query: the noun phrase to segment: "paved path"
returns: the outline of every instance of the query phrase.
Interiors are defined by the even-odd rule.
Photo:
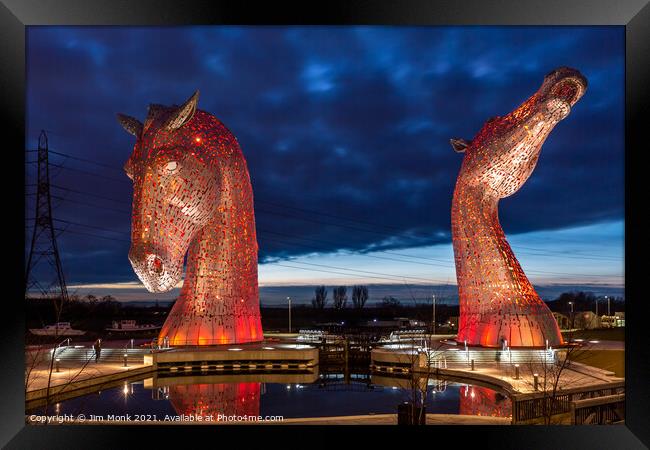
[[[479,376],[476,378],[490,377],[513,393],[535,393],[533,373],[538,373],[539,390],[542,389],[545,373],[547,377],[548,389],[552,389],[552,384],[559,374],[559,389],[578,388],[625,380],[614,376],[613,373],[589,366],[572,362],[570,367],[564,368],[561,372],[552,365],[547,366],[546,371],[543,365],[537,364],[521,364],[519,368],[519,379],[515,379],[515,368],[509,364],[501,363],[498,367],[496,363],[476,365],[473,372],[466,364],[458,364],[448,365],[448,370],[461,371],[469,378],[473,376]],[[435,369],[432,369],[431,375],[435,377]]]
[[[109,375],[116,375],[125,376],[125,373],[151,366],[150,364],[144,364],[143,357],[147,350],[126,350],[128,354],[126,368],[124,364],[122,354],[125,350],[112,348],[103,349],[99,362],[95,362],[94,351],[90,348],[79,348],[70,347],[59,349],[61,360],[53,365],[51,374],[50,387],[82,382],[82,381]],[[25,375],[27,392],[35,391],[41,389],[46,388],[50,377],[50,349],[47,348],[43,350],[29,352],[26,356],[26,370]]]
[[[60,372],[53,371],[50,386],[52,387],[99,377],[101,376],[127,372],[146,367],[144,364],[129,364],[128,368],[120,364],[108,363],[95,363],[93,362],[84,367],[80,364],[67,364],[61,363],[60,368]],[[31,391],[47,387],[49,368],[39,366],[39,368],[32,370],[27,385],[27,390]]]
[[[250,421],[228,422],[192,422],[192,424],[201,425],[268,425],[397,425],[397,414],[373,414],[371,415],[339,416],[327,417],[299,418],[288,418],[281,421],[254,422]],[[442,414],[427,414],[426,421],[426,425],[511,425],[511,418],[488,417],[464,415]],[[186,425],[188,422],[175,421],[165,422],[155,421],[144,422],[130,421],[126,422],[104,421],[97,422],[85,422],[80,424],[107,425],[159,425],[163,423],[166,425]]]
[[[341,416],[329,417],[303,418],[296,418],[286,419],[281,422],[269,422],[266,424],[299,425],[397,425],[397,414],[377,414],[375,415]],[[511,425],[511,419],[507,418],[487,417],[464,415],[440,414],[427,414],[426,421],[427,425]]]
[[[625,350],[625,342],[623,341],[599,340],[594,341],[585,341],[582,350],[620,350],[618,351]]]

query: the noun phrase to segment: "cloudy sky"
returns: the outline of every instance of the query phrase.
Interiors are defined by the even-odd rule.
[[[371,283],[410,286],[456,283],[450,239],[450,204],[462,157],[450,148],[449,137],[472,138],[489,117],[506,114],[536,91],[547,73],[563,64],[580,70],[590,83],[586,94],[546,140],[535,173],[517,194],[500,202],[500,221],[525,271],[536,285],[623,285],[624,173],[624,28],[613,27],[212,27],[160,28],[92,27],[29,27],[27,34],[27,150],[35,150],[40,129],[48,130],[51,155],[55,227],[60,230],[59,245],[67,281],[77,292],[110,292],[122,299],[153,299],[138,282],[127,259],[130,224],[131,183],[121,169],[135,142],[115,121],[117,111],[144,119],[148,103],[179,104],[199,88],[199,108],[217,115],[238,138],[249,166],[253,185],[260,252],[260,282],[262,286]],[[35,153],[26,153],[26,219],[34,217]],[[27,220],[26,245],[31,241],[31,221]]]

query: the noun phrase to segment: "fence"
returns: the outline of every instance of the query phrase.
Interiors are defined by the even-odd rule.
[[[617,399],[624,399],[625,391],[623,382],[611,383],[606,387],[594,389],[563,391],[562,393],[553,395],[549,393],[529,394],[513,397],[513,423],[523,423],[562,414],[567,414],[577,407],[577,414],[584,414],[580,410],[592,404],[584,402],[596,402],[595,406],[600,406],[605,409],[605,405]],[[595,411],[590,410],[584,413],[586,418]],[[585,418],[571,419],[577,423]],[[610,412],[605,412],[604,414],[610,414]]]

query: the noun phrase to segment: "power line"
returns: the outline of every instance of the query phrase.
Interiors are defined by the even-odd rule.
[[[442,267],[450,267],[449,262],[444,260],[422,256],[417,256],[385,250],[377,250],[377,252],[414,259],[441,262],[445,264],[438,264],[428,263],[428,265],[436,265]],[[93,204],[52,195],[53,198],[66,202],[79,204],[103,210],[110,210],[127,214],[131,214],[130,211],[113,208],[105,206],[101,206]],[[266,233],[276,234],[308,241],[323,243],[327,245],[337,246],[340,244],[331,242],[306,238],[302,238],[289,235],[268,230],[259,229],[259,231]],[[563,258],[590,260],[603,260],[593,257],[567,255],[561,252],[556,252]],[[374,255],[367,255],[363,252],[358,252],[359,256],[363,255],[381,259],[388,259],[403,262],[409,262],[393,258],[381,257]],[[523,251],[518,253],[527,255],[553,257],[551,255],[543,254],[537,254]],[[558,273],[537,271],[535,272],[550,274],[556,274],[561,275]],[[63,188],[70,191],[83,194],[82,192]],[[583,276],[595,276],[597,275],[581,274]],[[85,194],[87,195],[102,198],[93,194]],[[613,258],[607,260],[616,261],[618,259]],[[32,193],[26,195],[36,195]],[[114,202],[119,200],[112,199]],[[126,202],[119,202],[126,204]],[[533,271],[528,271],[532,273]]]
[[[97,198],[111,201],[131,206],[131,202],[116,199],[95,194],[93,194],[60,186],[56,185],[50,185],[53,187],[57,189],[64,190],[66,191],[88,196]]]
[[[289,209],[306,212],[312,214],[320,215],[362,224],[373,226],[377,226],[385,228],[394,230],[401,231],[401,228],[389,225],[383,224],[376,224],[369,222],[356,219],[349,218],[344,216],[336,215],[329,213],[317,211],[309,209],[301,208],[293,206],[285,205],[280,204],[256,199],[254,203],[260,203],[287,209]]]
[[[447,261],[438,259],[421,256],[416,256],[384,250],[378,250],[377,252],[407,257],[407,258],[436,261],[445,263],[446,264],[420,263],[421,264],[444,267],[453,267],[453,265]],[[68,199],[52,195],[52,198],[58,199],[62,201],[79,204],[92,207],[103,210],[110,210],[130,214],[130,211],[123,210],[82,202],[78,200]],[[306,238],[302,238],[267,230],[260,229],[261,232],[266,233],[276,234],[303,240],[317,242],[335,246],[340,245],[335,243],[331,242]],[[357,252],[358,256],[366,256],[381,259],[394,260],[400,262],[410,262],[394,258],[382,257],[375,255],[367,255],[363,252]],[[529,274],[534,272],[548,274],[563,275],[563,273],[528,270]],[[562,257],[582,259],[593,259],[586,257],[572,257],[568,255],[562,255]],[[576,276],[601,276],[590,274],[572,274]],[[306,246],[297,243],[289,242],[293,245]],[[517,253],[529,254],[529,252],[519,252]],[[541,254],[535,256],[550,256]],[[30,196],[35,194],[26,194]],[[312,248],[318,248],[312,246]],[[419,262],[413,261],[415,263]]]
[[[341,272],[319,269],[312,269],[303,267],[287,265],[286,264],[274,263],[275,266],[285,267],[322,273],[331,273],[343,275],[348,276],[355,278],[359,278],[364,279],[369,278],[378,279],[386,281],[396,281],[390,278],[373,276],[369,275],[365,276],[357,275]],[[414,284],[426,284],[424,283],[411,283]]]
[[[406,263],[411,264],[416,264],[430,266],[447,267],[451,266],[440,264],[433,264],[424,262],[416,261],[412,261],[394,258],[378,256],[376,255],[370,255],[360,252],[351,252],[351,255],[356,256],[387,260]],[[296,245],[301,247],[310,248],[314,249],[323,253],[323,250],[319,247],[293,242],[277,239],[266,237],[262,238],[266,241],[276,242],[282,244]]]
[[[346,224],[327,222],[299,216],[285,212],[270,211],[262,208],[257,208],[256,212],[281,216],[316,223],[320,225],[327,225],[355,230],[394,238],[399,237],[413,238],[413,234],[405,233],[400,236],[366,228],[351,226]],[[341,219],[354,222],[394,229],[398,230],[399,228],[388,225],[380,225],[354,219],[346,218],[332,214],[270,202],[262,201],[258,201],[258,203],[264,203],[290,209]],[[571,259],[600,260],[619,261],[621,258],[602,255],[568,255],[564,252],[525,247],[525,249],[551,254],[556,254]],[[56,186],[60,189],[63,189],[83,195],[91,196],[104,199],[115,202],[127,204],[127,202],[111,198],[83,192]],[[447,262],[443,260],[422,256],[414,256],[395,252],[383,251],[386,253],[409,258],[431,260],[429,261]],[[75,157],[59,152],[52,152],[60,155],[76,159],[83,162],[95,164],[103,166],[112,167],[106,164],[81,158]],[[121,182],[126,181],[100,175],[95,173],[84,171],[80,169],[57,166],[66,169],[72,170]],[[547,256],[524,251],[517,253],[539,256]],[[120,212],[126,212],[121,209]],[[85,203],[77,202],[81,204]]]
[[[89,203],[83,202],[78,200],[74,200],[53,195],[52,197],[67,203],[78,204],[91,207],[102,210],[107,210],[124,213],[125,214],[131,214],[131,211],[123,210],[115,208],[104,206],[96,205]]]
[[[455,268],[455,263],[450,263],[446,265],[440,264],[434,264],[416,261],[410,261],[374,255],[370,255],[363,253],[352,253],[351,256],[364,257],[391,260],[399,262],[441,267],[448,268]],[[544,274],[563,275],[572,276],[595,277],[611,276],[622,277],[619,275],[599,275],[591,274],[569,273],[549,272],[530,269],[532,270],[526,270],[526,273]],[[312,246],[305,244],[264,237],[265,241],[269,240],[283,244],[296,245],[308,248],[319,250],[319,247]]]
[[[61,233],[70,234],[75,234],[104,239],[114,241],[127,243],[131,244],[129,240],[120,239],[96,234],[86,233],[83,232],[70,230],[66,228],[65,229],[57,228],[53,229]],[[24,228],[30,229],[28,228],[33,228],[33,225],[29,225]]]
[[[56,167],[62,169],[73,171],[92,176],[120,183],[124,183],[129,180],[127,178],[123,179],[113,178],[115,177],[109,177],[93,172],[86,171],[81,169],[63,166],[58,164],[50,163],[49,165],[52,167]],[[25,164],[33,164],[33,162],[29,162]]]
[[[66,220],[62,219],[53,219],[54,221],[59,222],[66,223],[72,225],[80,226],[88,228],[95,229],[108,232],[125,235],[125,234],[128,235],[129,233],[118,231],[113,230],[101,227],[94,226],[80,223]]]
[[[442,282],[442,280],[432,279],[427,279],[416,277],[383,273],[371,271],[367,271],[358,269],[350,269],[350,268],[334,266],[300,261],[291,260],[288,262],[313,266],[341,270],[378,275],[393,277],[400,279],[412,279],[424,282],[428,282],[435,281]]]
[[[100,162],[93,160],[82,158],[64,153],[49,149],[49,153],[60,156],[65,158],[75,160],[86,163],[95,165],[101,167],[110,169],[121,172],[124,170],[120,168],[114,166],[116,165]],[[37,150],[26,150],[27,153],[35,152]]]

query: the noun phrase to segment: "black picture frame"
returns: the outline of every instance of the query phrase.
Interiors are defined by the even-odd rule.
[[[648,316],[647,301],[640,290],[644,274],[644,228],[641,222],[647,188],[641,185],[645,149],[643,112],[648,112],[650,84],[650,5],[648,0],[534,0],[392,1],[388,0],[308,2],[279,4],[274,1],[256,4],[240,1],[108,0],[94,1],[72,0],[3,0],[0,6],[0,56],[2,115],[5,143],[4,153],[11,156],[11,164],[4,164],[3,189],[6,215],[14,218],[6,223],[6,240],[16,246],[7,251],[5,275],[12,285],[5,298],[0,357],[1,364],[0,443],[10,448],[115,448],[139,445],[158,446],[179,438],[187,446],[193,446],[202,438],[210,439],[210,445],[252,445],[250,439],[261,439],[267,444],[312,445],[315,432],[336,438],[332,428],[306,427],[265,427],[255,432],[237,427],[171,426],[26,426],[24,416],[24,313],[22,306],[24,267],[24,241],[11,236],[24,236],[24,192],[16,184],[24,185],[25,111],[25,27],[37,25],[169,25],[226,24],[333,24],[448,25],[624,25],[626,32],[625,220],[626,286],[626,424],[621,426],[544,427],[540,426],[484,427],[425,427],[408,430],[396,427],[350,427],[345,431],[354,433],[356,445],[370,446],[383,443],[388,436],[401,440],[395,445],[453,445],[471,442],[482,447],[511,448],[632,449],[650,446],[650,393],[648,389],[650,352],[644,322]]]

